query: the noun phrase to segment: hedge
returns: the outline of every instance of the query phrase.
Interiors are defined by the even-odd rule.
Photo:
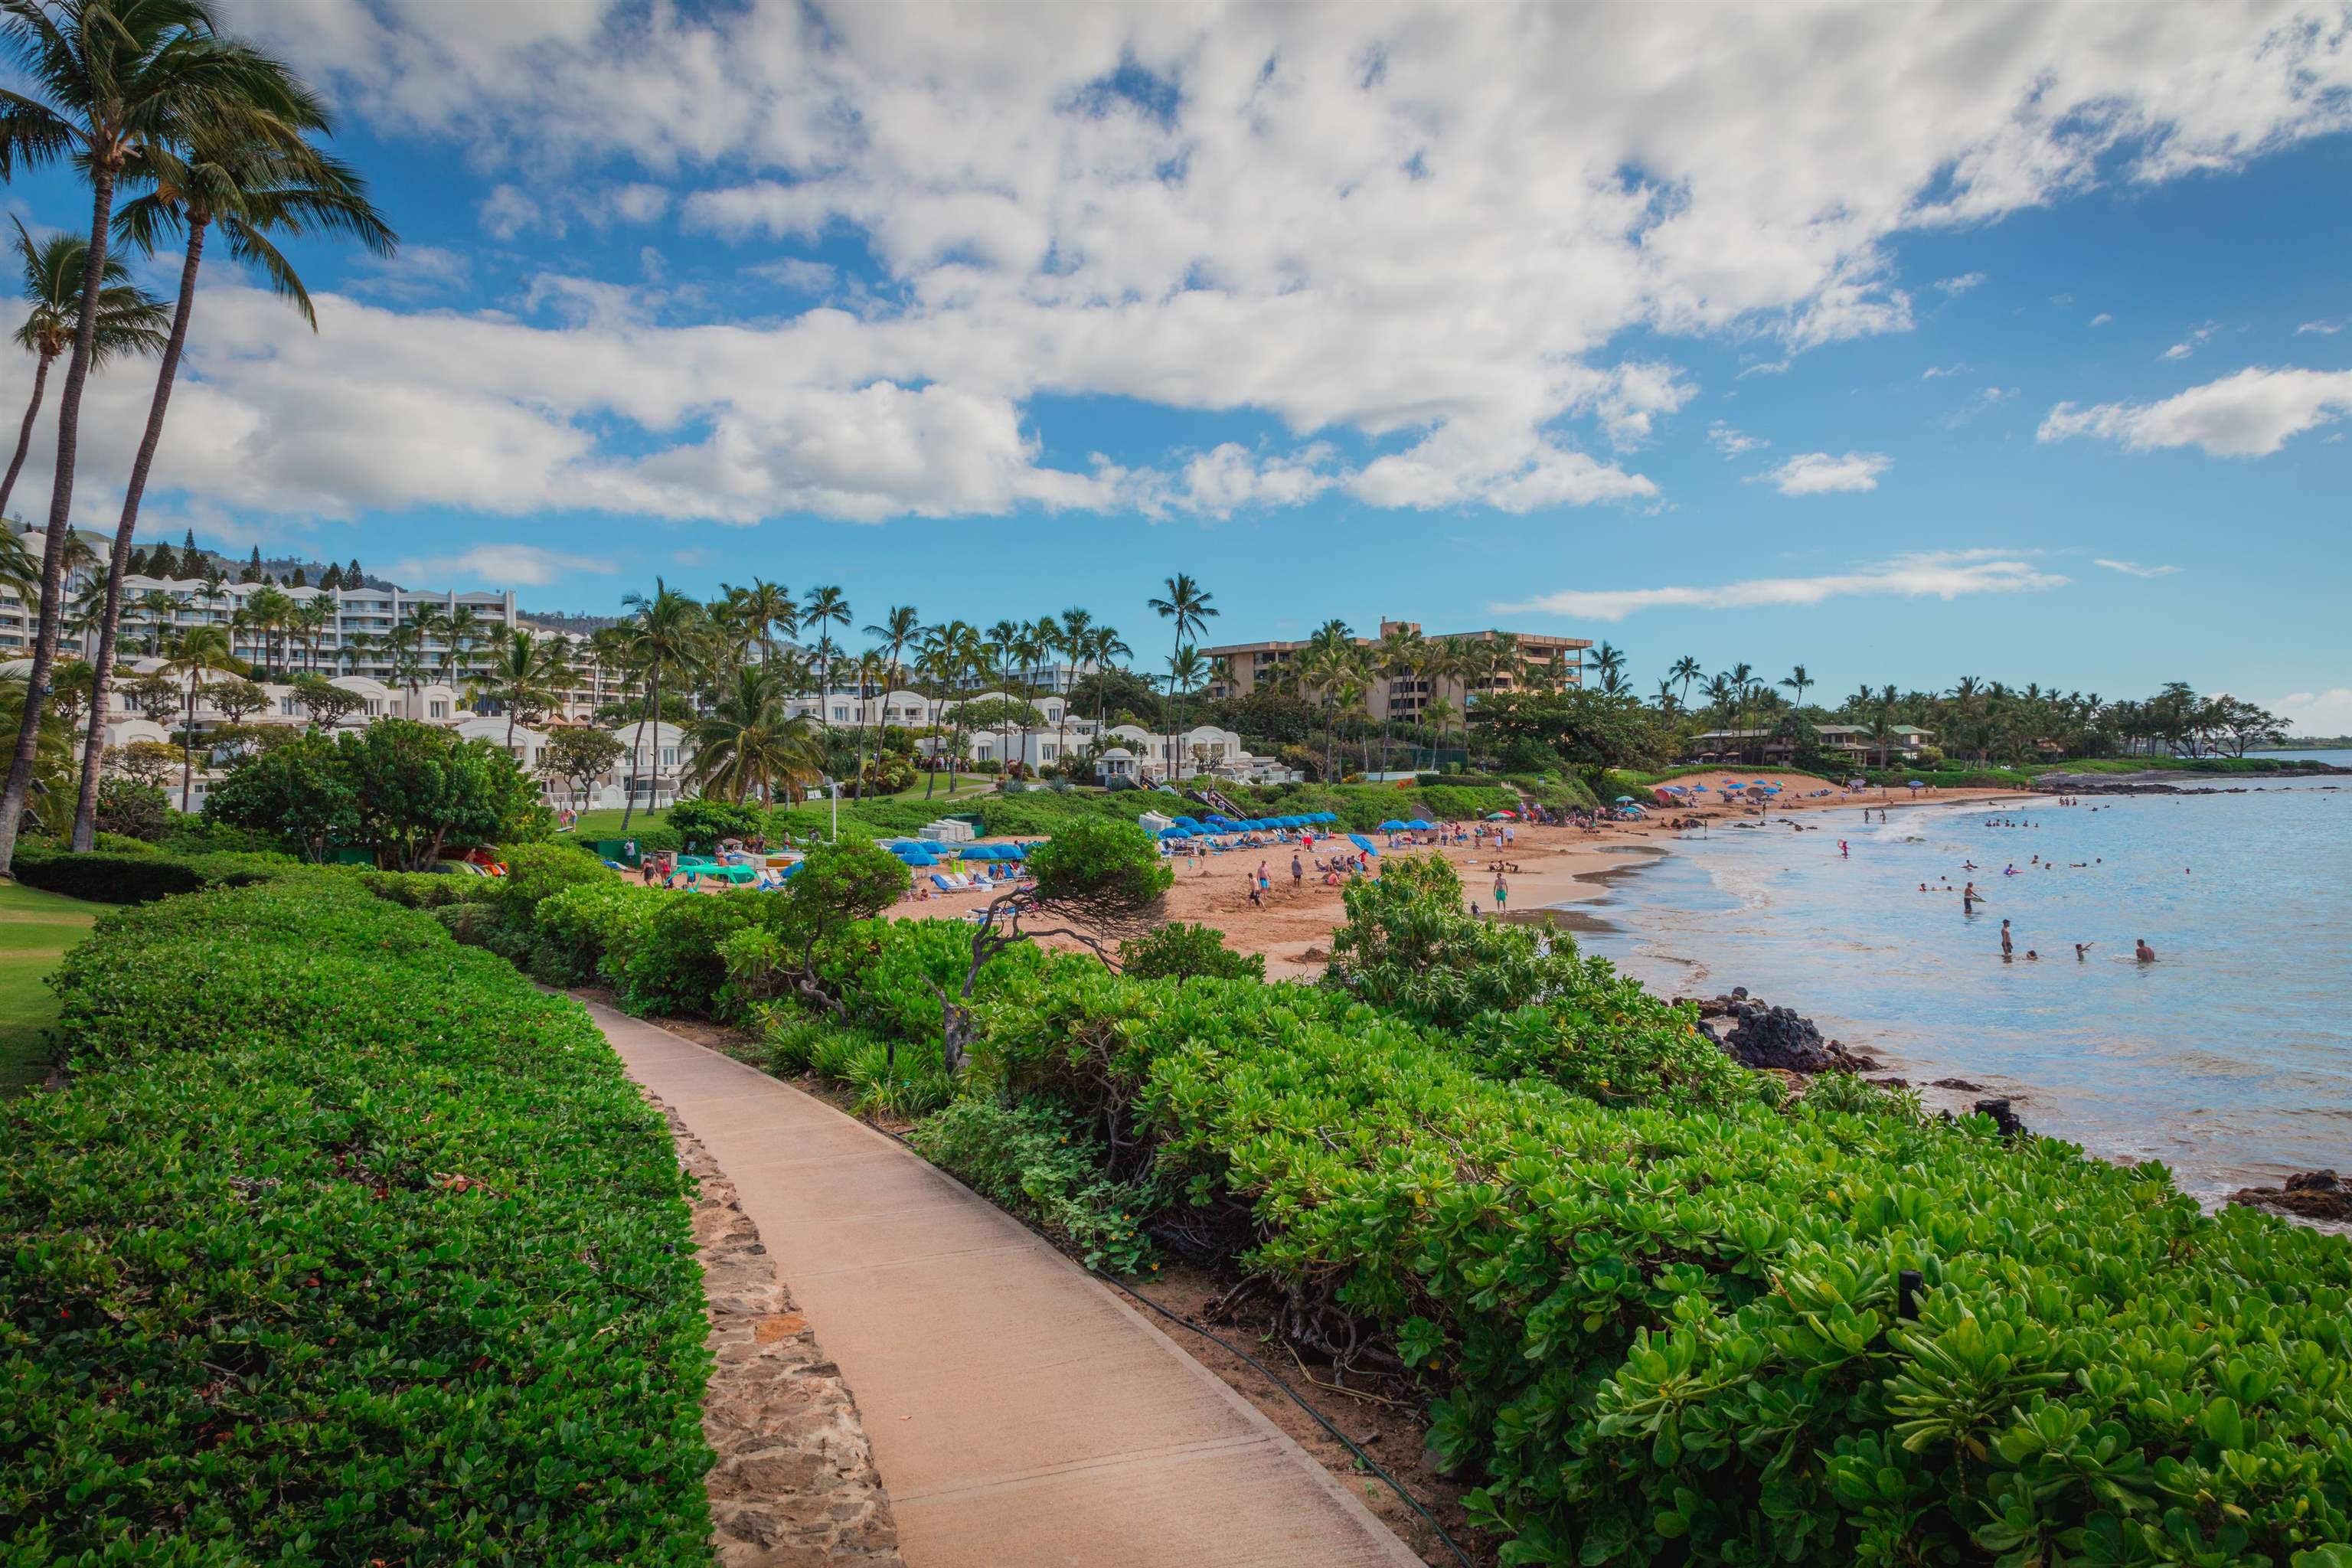
[[[107,916],[59,971],[61,1038],[74,1085],[0,1109],[0,1358],[10,1395],[0,1422],[0,1563],[687,1563],[709,1561],[699,1400],[707,1372],[700,1284],[681,1177],[667,1132],[577,1005],[541,994],[493,956],[456,947],[431,916],[376,900],[347,874],[292,869],[271,886],[204,892]]]
[[[174,895],[214,889],[245,887],[269,880],[296,865],[290,858],[273,854],[224,852],[173,855],[144,850],[130,852],[103,849],[76,853],[40,845],[20,845],[13,860],[12,874],[25,885],[89,900],[116,904],[139,904]]]

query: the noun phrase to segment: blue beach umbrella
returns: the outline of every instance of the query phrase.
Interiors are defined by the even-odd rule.
[[[1402,821],[1396,819],[1389,819],[1378,825],[1377,831],[1387,832],[1404,830],[1405,825]]]
[[[1349,834],[1349,841],[1368,854],[1376,855],[1380,853],[1378,847],[1369,838],[1360,834]]]
[[[1405,825],[1408,829],[1412,830],[1425,831],[1433,829],[1433,825],[1426,819],[1417,818],[1412,820]]]

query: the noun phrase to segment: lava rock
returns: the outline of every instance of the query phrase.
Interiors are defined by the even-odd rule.
[[[1877,1069],[1880,1063],[1822,1037],[1815,1024],[1785,1006],[1774,1006],[1750,996],[1743,986],[1702,1006],[1713,1018],[1702,1022],[1702,1030],[1740,1064],[1751,1068],[1790,1071],[1808,1075],[1829,1071],[1860,1072]],[[1727,1021],[1720,1034],[1713,1025]]]
[[[2227,1200],[2234,1205],[2267,1208],[2309,1219],[2352,1223],[2352,1186],[2347,1186],[2333,1169],[2323,1170],[2289,1175],[2283,1187],[2242,1188]]]
[[[1981,1086],[1963,1079],[1948,1078],[1932,1081],[1930,1087],[1957,1091],[1978,1093],[1984,1092]]]
[[[2024,1135],[2027,1131],[2025,1125],[2013,1112],[2011,1100],[2005,1098],[1981,1100],[1976,1102],[1973,1110],[1991,1119],[2000,1131],[2005,1136],[2012,1137]]]

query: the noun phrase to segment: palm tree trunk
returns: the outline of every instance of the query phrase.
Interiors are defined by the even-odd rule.
[[[44,399],[47,375],[55,355],[43,354],[38,359],[33,389],[20,429],[19,439],[4,481],[0,479],[0,515],[5,515],[7,504],[27,453],[38,410]]]
[[[110,224],[117,170],[102,157],[91,164],[93,210],[75,342],[61,392],[53,489],[45,540],[41,598],[19,730],[5,790],[0,790],[0,875],[7,874],[28,797],[62,619],[64,542],[69,528],[80,407],[90,363]]]
[[[187,332],[207,221],[201,214],[190,213],[189,234],[171,332],[163,353],[148,419],[131,474],[110,561],[106,593],[92,676],[90,708],[71,844],[75,851],[88,851],[94,844],[94,820],[101,771],[108,685],[114,663],[123,582],[143,495],[165,418]]]
[[[635,769],[643,749],[644,731],[648,714],[658,715],[658,667],[656,663],[649,673],[648,710],[642,713],[630,756],[631,773],[625,789],[625,809],[621,830],[625,836],[633,816],[635,787]],[[658,729],[656,721],[656,755],[658,748]],[[649,812],[652,796],[649,792]]]
[[[194,723],[197,674],[193,668],[190,673],[185,720],[183,734],[184,765],[182,811],[184,815],[189,809],[192,787]]]

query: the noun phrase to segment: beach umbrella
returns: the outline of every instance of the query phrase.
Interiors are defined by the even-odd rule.
[[[1627,805],[1633,803],[1633,797],[1627,795],[1621,795],[1616,798],[1615,804]]]
[[[1376,855],[1380,853],[1378,847],[1369,838],[1360,834],[1348,835],[1351,843],[1368,854]]]
[[[1907,787],[1915,791],[1924,787],[1923,781],[1914,779],[1907,781]]]
[[[1021,844],[1007,844],[993,847],[997,851],[997,858],[1019,861],[1026,861],[1028,847]]]
[[[1377,831],[1387,832],[1404,830],[1405,825],[1402,820],[1392,818],[1384,821],[1378,825]]]
[[[1409,830],[1423,831],[1432,830],[1433,825],[1425,819],[1420,818],[1414,818],[1405,825]]]

